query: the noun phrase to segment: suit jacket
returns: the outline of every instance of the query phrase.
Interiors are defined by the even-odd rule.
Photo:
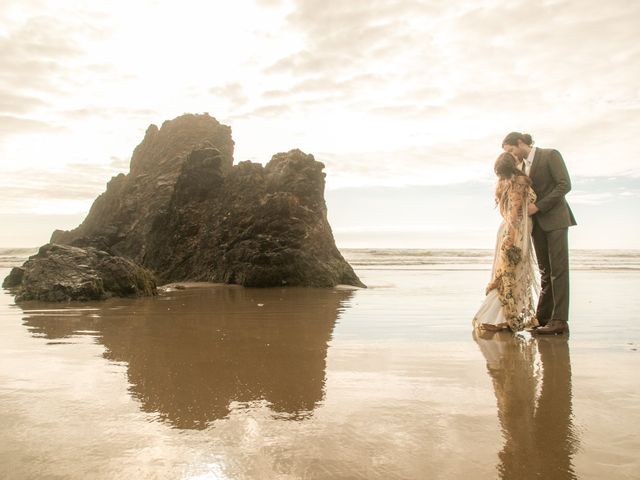
[[[577,224],[572,212],[564,197],[571,189],[571,181],[566,167],[561,155],[557,150],[536,148],[529,175],[532,181],[534,190],[537,196],[536,205],[540,211],[533,216],[534,220],[543,231],[550,231],[569,227]]]

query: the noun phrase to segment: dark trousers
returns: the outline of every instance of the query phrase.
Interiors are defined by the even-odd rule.
[[[568,321],[569,305],[569,262],[568,239],[568,228],[561,229],[545,232],[534,222],[532,236],[538,263],[541,273],[541,291],[536,314],[539,322],[543,325],[552,319]]]

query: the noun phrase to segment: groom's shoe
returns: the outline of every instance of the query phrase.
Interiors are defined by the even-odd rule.
[[[535,319],[535,325],[524,329],[524,330],[533,334],[534,333],[540,328],[548,324],[550,320],[545,320]]]
[[[569,327],[567,322],[563,320],[551,320],[545,325],[535,329],[533,333],[537,335],[555,335],[560,334],[569,333]]]

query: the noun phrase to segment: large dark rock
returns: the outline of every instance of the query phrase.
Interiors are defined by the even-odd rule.
[[[175,185],[187,157],[194,149],[215,146],[220,153],[221,161],[220,170],[225,173],[232,169],[234,142],[231,137],[231,129],[207,114],[200,115],[186,114],[169,121],[165,121],[160,129],[153,125],[149,126],[143,140],[134,150],[131,161],[129,174],[114,176],[107,185],[107,190],[96,199],[83,223],[75,229],[67,232],[56,230],[51,238],[50,242],[94,246],[131,259],[138,263],[143,263],[151,226],[158,215],[166,210],[173,195]]]
[[[114,176],[107,185],[107,190],[97,198],[84,222],[72,231],[54,231],[50,242],[100,249],[131,260],[153,271],[159,281],[164,283],[187,280],[232,283],[248,286],[334,286],[338,284],[364,286],[337,249],[328,220],[324,194],[325,182],[324,165],[299,150],[276,154],[266,166],[248,161],[233,165],[233,142],[230,128],[221,124],[207,114],[195,115],[188,114],[163,123],[161,128],[150,125],[143,141],[134,151],[129,174]]]
[[[13,271],[2,285],[16,293],[16,301],[37,300],[45,301],[100,300],[115,296],[121,297],[134,296],[147,296],[156,294],[156,283],[152,273],[129,260],[91,247],[82,248],[65,245],[47,244],[39,249],[38,253],[30,257],[22,266],[20,274],[13,275]],[[14,280],[9,282],[9,277]]]
[[[9,289],[17,287],[21,284],[24,274],[24,268],[20,267],[13,267],[8,276],[3,281],[2,287]]]

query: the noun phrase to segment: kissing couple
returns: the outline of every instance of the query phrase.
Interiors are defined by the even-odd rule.
[[[527,329],[536,334],[559,334],[568,333],[569,293],[569,267],[568,228],[577,224],[565,197],[571,189],[571,181],[561,154],[557,150],[534,147],[531,135],[511,131],[502,142],[503,153],[496,160],[494,169],[498,179],[495,194],[495,200],[503,220],[498,231],[491,280],[486,289],[486,297],[473,319],[474,327],[481,330],[495,331],[509,329],[514,332]],[[534,295],[538,296],[537,308],[534,309]]]

